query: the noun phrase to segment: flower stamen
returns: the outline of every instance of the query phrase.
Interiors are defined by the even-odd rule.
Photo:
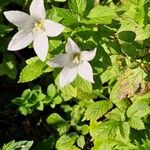
[[[74,53],[73,56],[73,63],[75,64],[79,64],[80,63],[80,59],[81,59],[80,53]]]
[[[42,22],[41,21],[37,21],[39,22],[34,23],[33,31],[40,30],[44,30],[44,26]]]

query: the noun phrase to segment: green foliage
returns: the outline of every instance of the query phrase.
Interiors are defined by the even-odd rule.
[[[88,18],[90,18],[92,23],[103,24],[110,24],[113,18],[114,20],[116,16],[116,15],[113,9],[110,8],[106,6],[97,6],[93,8],[88,16]]]
[[[16,142],[13,140],[14,141],[10,141],[9,143],[3,145],[2,150],[29,150],[33,144],[33,141],[22,141]]]
[[[106,113],[107,113],[108,110],[112,108],[112,103],[110,101],[102,100],[103,101],[96,102],[88,106],[88,107],[85,113],[84,119],[90,120],[93,119],[91,120],[96,120],[101,117]]]
[[[25,66],[20,74],[19,82],[21,83],[26,82],[32,81],[33,80],[40,76],[42,74],[46,72],[49,72],[53,70],[49,69],[47,65],[41,61],[38,57],[33,57],[35,58],[32,58],[28,60],[27,61],[27,66]]]
[[[72,133],[70,134],[61,136],[58,140],[56,144],[56,149],[63,150],[70,150],[68,149],[78,150],[78,148],[74,146],[74,144],[77,138],[78,138],[78,134],[76,133]]]
[[[149,8],[150,4],[149,0],[124,0],[120,1],[104,0],[99,1],[89,0],[44,0],[44,4],[46,9],[46,18],[65,25],[65,29],[62,34],[57,37],[49,37],[49,50],[47,60],[43,62],[33,53],[28,52],[32,48],[32,44],[24,50],[15,52],[8,52],[7,47],[10,40],[17,29],[7,22],[2,13],[8,10],[22,10],[26,12],[29,10],[30,0],[0,0],[0,56],[1,60],[0,65],[0,106],[2,107],[0,113],[0,122],[2,129],[0,127],[0,136],[3,137],[1,144],[3,145],[2,150],[26,150],[30,149],[37,150],[78,150],[82,149],[101,150],[150,150],[150,123],[149,119],[150,115],[150,22],[150,12]],[[97,47],[96,57],[90,63],[92,67],[94,83],[89,82],[78,75],[74,81],[61,89],[59,82],[59,76],[62,68],[58,69],[51,68],[46,62],[61,53],[65,53],[65,48],[68,37],[71,37],[79,46],[81,50],[92,50]],[[25,138],[29,140],[17,142],[11,140],[21,139]],[[13,95],[8,94],[13,90]],[[8,100],[13,98],[12,102]],[[9,139],[11,142],[7,143]]]
[[[41,89],[39,88],[41,87],[35,87],[33,90],[27,89],[22,93],[21,97],[16,98],[12,101],[16,104],[19,105],[19,111],[24,115],[30,114],[31,113],[36,109],[42,111],[44,108],[44,103],[46,103],[45,99],[46,95],[42,93]]]
[[[60,135],[66,133],[69,129],[70,127],[68,123],[60,116],[56,113],[51,114],[49,117],[48,115],[47,122],[48,124],[54,126],[56,128]]]

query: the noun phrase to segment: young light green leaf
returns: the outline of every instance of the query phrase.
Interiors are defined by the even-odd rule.
[[[90,105],[87,109],[84,116],[83,120],[88,120],[95,119],[96,120],[104,115],[108,110],[112,108],[112,103],[111,102],[106,100],[101,100],[103,101],[96,102]]]
[[[78,14],[83,15],[83,11],[84,12],[86,8],[87,0],[68,0],[69,7],[74,13]]]
[[[20,74],[19,81],[19,83],[22,83],[31,81],[37,78],[44,73],[45,73],[45,71],[48,67],[48,65],[40,60],[41,59],[37,59],[37,57],[33,58],[32,58],[28,60],[27,61],[27,65],[25,66]],[[50,69],[49,72],[53,70],[51,69]]]
[[[149,99],[137,99],[139,100],[135,100],[135,102],[128,108],[127,112],[127,116],[130,117],[139,117],[140,118],[145,116],[150,113],[150,108],[149,103],[150,105]]]
[[[144,123],[141,118],[137,117],[131,117],[128,121],[128,123],[131,127],[136,129],[139,130],[144,129],[145,128]]]
[[[61,135],[65,133],[69,130],[70,126],[59,114],[55,113],[54,113],[50,115],[49,115],[47,119],[47,123],[50,125],[51,125],[57,129],[60,134]]]
[[[104,140],[108,138],[114,138],[116,136],[118,129],[119,131],[120,122],[114,120],[111,120],[97,124],[94,123],[90,124],[90,133],[93,139],[99,138],[98,139]]]
[[[75,88],[71,85],[70,84],[61,89],[62,93],[64,93],[64,94],[72,97],[76,97],[77,95],[77,88]]]
[[[85,109],[79,105],[75,105],[73,108],[73,109],[71,113],[71,125],[76,126],[81,119],[82,115],[83,116]]]
[[[33,144],[33,141],[23,141],[15,142],[14,140],[8,143],[3,145],[2,150],[29,150]]]
[[[54,97],[56,93],[56,89],[54,85],[52,84],[50,84],[47,89],[47,95],[51,98],[53,98]]]
[[[62,23],[67,26],[75,23],[78,23],[78,21],[75,15],[68,10],[63,8],[56,8],[57,14],[59,16],[62,18]]]
[[[77,144],[82,150],[85,144],[85,141],[84,136],[82,136],[82,135],[78,137],[77,142]]]
[[[111,23],[114,18],[115,20],[116,14],[113,9],[110,8],[106,6],[97,6],[93,8],[88,16],[88,18],[89,18],[91,19],[93,23],[102,24],[109,24]]]
[[[80,89],[82,89],[82,91],[84,91],[86,93],[92,93],[92,84],[89,82],[78,76],[77,77],[74,82],[74,86]]]
[[[73,133],[70,134],[61,136],[57,141],[56,145],[56,149],[61,150],[70,150],[70,149],[73,145],[78,137],[78,134],[76,133],[71,132]]]

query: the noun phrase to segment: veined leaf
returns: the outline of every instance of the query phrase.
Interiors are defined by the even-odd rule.
[[[31,81],[37,78],[44,73],[47,72],[46,70],[48,67],[48,65],[47,64],[43,62],[39,59],[37,57],[33,57],[35,58],[32,58],[28,60],[27,61],[27,65],[25,66],[20,74],[19,81],[20,83],[27,82]],[[48,71],[49,72],[53,70],[51,69],[49,70]]]
[[[108,110],[112,108],[112,103],[110,101],[104,100],[102,101],[96,102],[90,105],[87,109],[84,116],[83,120],[88,120],[95,119],[96,120],[104,115]]]
[[[72,133],[70,134],[61,136],[57,141],[56,145],[56,149],[61,150],[70,150],[73,145],[78,137],[78,134],[76,133]]]
[[[88,16],[88,18],[89,18],[94,22],[92,23],[103,24],[110,24],[113,19],[115,19],[116,15],[116,14],[113,9],[110,8],[106,6],[97,6],[93,8]]]
[[[145,128],[144,124],[141,118],[137,117],[132,117],[128,120],[128,124],[133,128],[140,130]]]
[[[140,100],[135,100],[133,104],[128,108],[127,112],[127,116],[130,117],[139,117],[140,118],[145,116],[150,113],[150,105],[149,107],[150,102],[149,99],[138,99]]]
[[[87,0],[68,0],[69,7],[73,12],[78,14],[83,15],[83,11],[84,12],[86,8]]]
[[[110,138],[114,138],[116,136],[118,129],[119,131],[120,122],[113,120],[108,120],[110,121],[103,122],[98,124],[97,122],[97,124],[93,123],[95,124],[91,123],[90,126],[90,133],[93,139],[100,138],[98,139],[104,140]]]

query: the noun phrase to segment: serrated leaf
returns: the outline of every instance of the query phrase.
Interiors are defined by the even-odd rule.
[[[137,129],[138,130],[144,129],[145,127],[143,121],[142,122],[141,118],[137,117],[131,117],[128,121],[129,125],[133,128]]]
[[[84,12],[86,8],[87,0],[68,0],[69,7],[74,13],[78,14],[83,15],[83,11]]]
[[[27,65],[25,66],[20,74],[19,81],[17,82],[21,83],[28,82],[33,80],[37,78],[45,72],[45,71],[48,67],[48,65],[35,57],[36,58],[32,58],[29,60],[27,60]],[[51,71],[53,70],[48,70]]]
[[[76,126],[81,119],[81,117],[82,117],[85,110],[84,108],[79,105],[75,105],[73,108],[72,112],[71,113],[71,125]]]
[[[108,110],[112,108],[112,103],[110,101],[102,100],[103,101],[96,102],[90,105],[87,109],[84,116],[83,120],[88,120],[95,119],[96,120],[104,115]]]
[[[126,122],[122,122],[119,127],[119,129],[121,137],[123,137],[124,140],[129,140],[130,131],[130,127],[128,123]]]
[[[93,125],[94,124],[90,124],[90,133],[93,139],[99,138],[98,139],[104,140],[108,138],[114,138],[116,136],[118,129],[119,131],[120,122],[114,120],[111,120],[97,124]]]
[[[71,85],[70,84],[61,89],[62,93],[64,93],[64,94],[72,97],[76,97],[77,95],[77,88],[75,88]]]
[[[113,9],[110,8],[106,6],[97,6],[93,8],[88,16],[88,18],[89,18],[94,22],[92,23],[105,24],[110,24],[113,19],[115,19],[116,15],[116,14]]]
[[[80,89],[79,90],[78,88],[77,93],[76,99],[77,98],[81,100],[86,100],[84,99],[89,100],[90,100],[97,97],[96,96],[94,93],[89,94],[91,93],[87,93],[83,91]]]
[[[2,150],[29,150],[33,144],[33,141],[23,141],[15,142],[14,140],[8,143],[3,145]]]
[[[51,125],[57,129],[60,134],[60,135],[65,133],[69,130],[70,126],[59,114],[55,113],[54,113],[50,115],[49,115],[47,119],[47,123],[50,125]]]
[[[61,136],[57,141],[56,144],[56,149],[61,150],[70,150],[70,149],[73,145],[78,137],[78,134],[76,133],[72,133],[70,134]]]
[[[82,136],[78,137],[77,141],[77,145],[81,148],[83,149],[84,145],[85,145],[85,141],[84,136],[80,135]]]
[[[79,88],[79,91],[80,89],[86,93],[92,93],[92,84],[89,82],[85,80],[78,76],[77,77],[74,82],[74,86],[78,88]]]
[[[119,121],[125,121],[125,116],[124,112],[117,108],[113,109],[113,110],[109,112],[105,115],[107,119],[109,119]]]
[[[70,25],[76,23],[78,23],[78,21],[75,15],[68,10],[66,9],[60,8],[56,8],[56,9],[58,16],[62,17],[62,23],[65,25]]]
[[[128,108],[127,112],[127,116],[130,117],[139,117],[140,118],[145,116],[150,113],[150,108],[149,103],[150,105],[149,99],[137,99],[139,100],[135,100],[135,102]]]

